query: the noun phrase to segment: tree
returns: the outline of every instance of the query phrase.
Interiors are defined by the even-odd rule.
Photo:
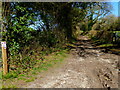
[[[101,18],[105,16],[110,13],[111,8],[112,8],[110,4],[106,2],[91,2],[90,4],[89,2],[87,9],[86,8],[87,12],[86,19],[84,21],[86,25],[87,23],[88,27],[87,31],[93,30],[92,29],[93,25]]]
[[[32,52],[37,50],[32,48],[38,48],[38,47],[42,48],[41,51],[45,51],[50,48],[63,46],[64,43],[67,42],[71,42],[73,38],[73,34],[75,26],[82,21],[87,17],[93,17],[93,14],[88,15],[89,5],[90,7],[90,4],[93,9],[92,5],[96,6],[100,4],[95,3],[85,2],[63,2],[65,3],[57,2],[59,3],[53,2],[38,2],[30,3],[32,2],[27,3],[21,2],[7,2],[3,3],[3,9],[4,9],[3,13],[4,25],[6,31],[4,35],[3,40],[6,40],[9,48],[9,52],[10,60],[11,62],[16,64],[19,63],[21,63],[17,66],[20,67],[27,68],[27,64],[32,62],[30,60],[31,51]],[[93,19],[95,18],[86,18],[89,20],[88,21]],[[20,66],[18,66],[22,63],[24,65]],[[25,57],[28,56],[29,58]],[[9,10],[9,14],[8,12]]]

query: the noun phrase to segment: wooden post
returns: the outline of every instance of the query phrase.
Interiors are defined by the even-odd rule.
[[[3,73],[5,76],[8,72],[8,67],[7,58],[7,54],[6,47],[7,49],[6,45],[6,41],[2,41],[1,44],[2,49],[2,53],[3,65]]]

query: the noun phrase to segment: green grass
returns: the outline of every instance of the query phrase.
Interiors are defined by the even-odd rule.
[[[2,71],[0,71],[0,79],[2,79]]]
[[[26,76],[24,74],[20,74],[19,76]]]
[[[12,73],[9,73],[3,76],[4,79],[15,78],[19,77],[17,76],[19,75],[15,72],[10,72]]]
[[[18,80],[26,80],[26,78],[24,77],[18,77]]]
[[[97,46],[99,47],[106,47],[115,46],[112,44],[103,44],[101,45]]]
[[[45,60],[41,63],[41,61],[38,61],[38,65],[35,66],[38,66],[31,69],[33,72],[31,73],[36,74],[37,74],[37,72],[43,71],[47,71],[49,67],[52,67],[55,63],[60,62],[66,57],[66,54],[67,50],[60,50],[62,51],[55,52],[55,53],[50,55],[43,59]],[[25,73],[21,74],[17,73],[17,70],[16,72],[12,71],[10,72],[6,75],[3,76],[3,79],[16,78],[20,76],[20,77],[24,77],[28,74]],[[38,55],[37,57],[39,57]],[[1,72],[0,74],[2,74]]]
[[[27,79],[26,78],[25,82],[31,82],[35,80],[35,77],[31,77],[33,78]]]
[[[3,82],[8,83],[9,83],[13,82],[15,82],[13,81],[17,79],[18,81],[21,80],[25,82],[31,82],[35,80],[36,78],[36,74],[37,76],[40,72],[49,70],[49,67],[52,67],[58,64],[61,65],[59,63],[63,62],[63,61],[67,56],[68,50],[60,50],[62,51],[55,52],[51,54],[49,54],[49,55],[44,57],[44,59],[42,63],[40,62],[37,63],[34,68],[30,69],[28,73],[25,73],[19,74],[15,72],[11,72],[4,76],[3,76],[5,81]],[[17,87],[15,85],[11,86],[12,85],[9,85],[5,87]]]
[[[40,69],[44,71],[45,71],[49,70],[47,68],[43,66],[44,67]]]
[[[47,71],[49,67],[55,66],[53,65],[57,63],[58,63],[64,60],[66,56],[66,52],[68,52],[64,50],[62,51],[57,52],[52,55],[49,56],[45,58],[45,62],[44,62],[38,67],[33,68],[33,71],[34,75],[36,70],[36,72],[39,71]]]
[[[14,85],[10,85],[7,87],[4,85],[2,85],[2,89],[3,88],[19,88]],[[9,90],[10,89],[8,89],[8,90]]]
[[[49,63],[49,64],[46,65],[49,67],[51,67],[53,65]]]
[[[35,75],[38,73],[35,71],[33,71],[32,74]]]

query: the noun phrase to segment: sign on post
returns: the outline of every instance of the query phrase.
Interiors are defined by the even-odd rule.
[[[2,49],[2,53],[3,65],[3,73],[5,76],[8,72],[8,67],[7,58],[7,54],[6,47],[7,49],[6,42],[7,41],[2,41],[1,44]]]

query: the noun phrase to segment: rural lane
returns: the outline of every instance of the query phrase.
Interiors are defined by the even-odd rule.
[[[118,61],[120,58],[120,56],[118,55],[102,52],[102,50],[98,48],[95,48],[90,41],[86,37],[82,37],[75,45],[77,46],[71,49],[69,57],[65,60],[63,64],[59,65],[61,66],[57,68],[51,68],[45,73],[41,75],[38,75],[37,79],[35,81],[27,83],[28,84],[21,86],[24,88],[118,88]]]

